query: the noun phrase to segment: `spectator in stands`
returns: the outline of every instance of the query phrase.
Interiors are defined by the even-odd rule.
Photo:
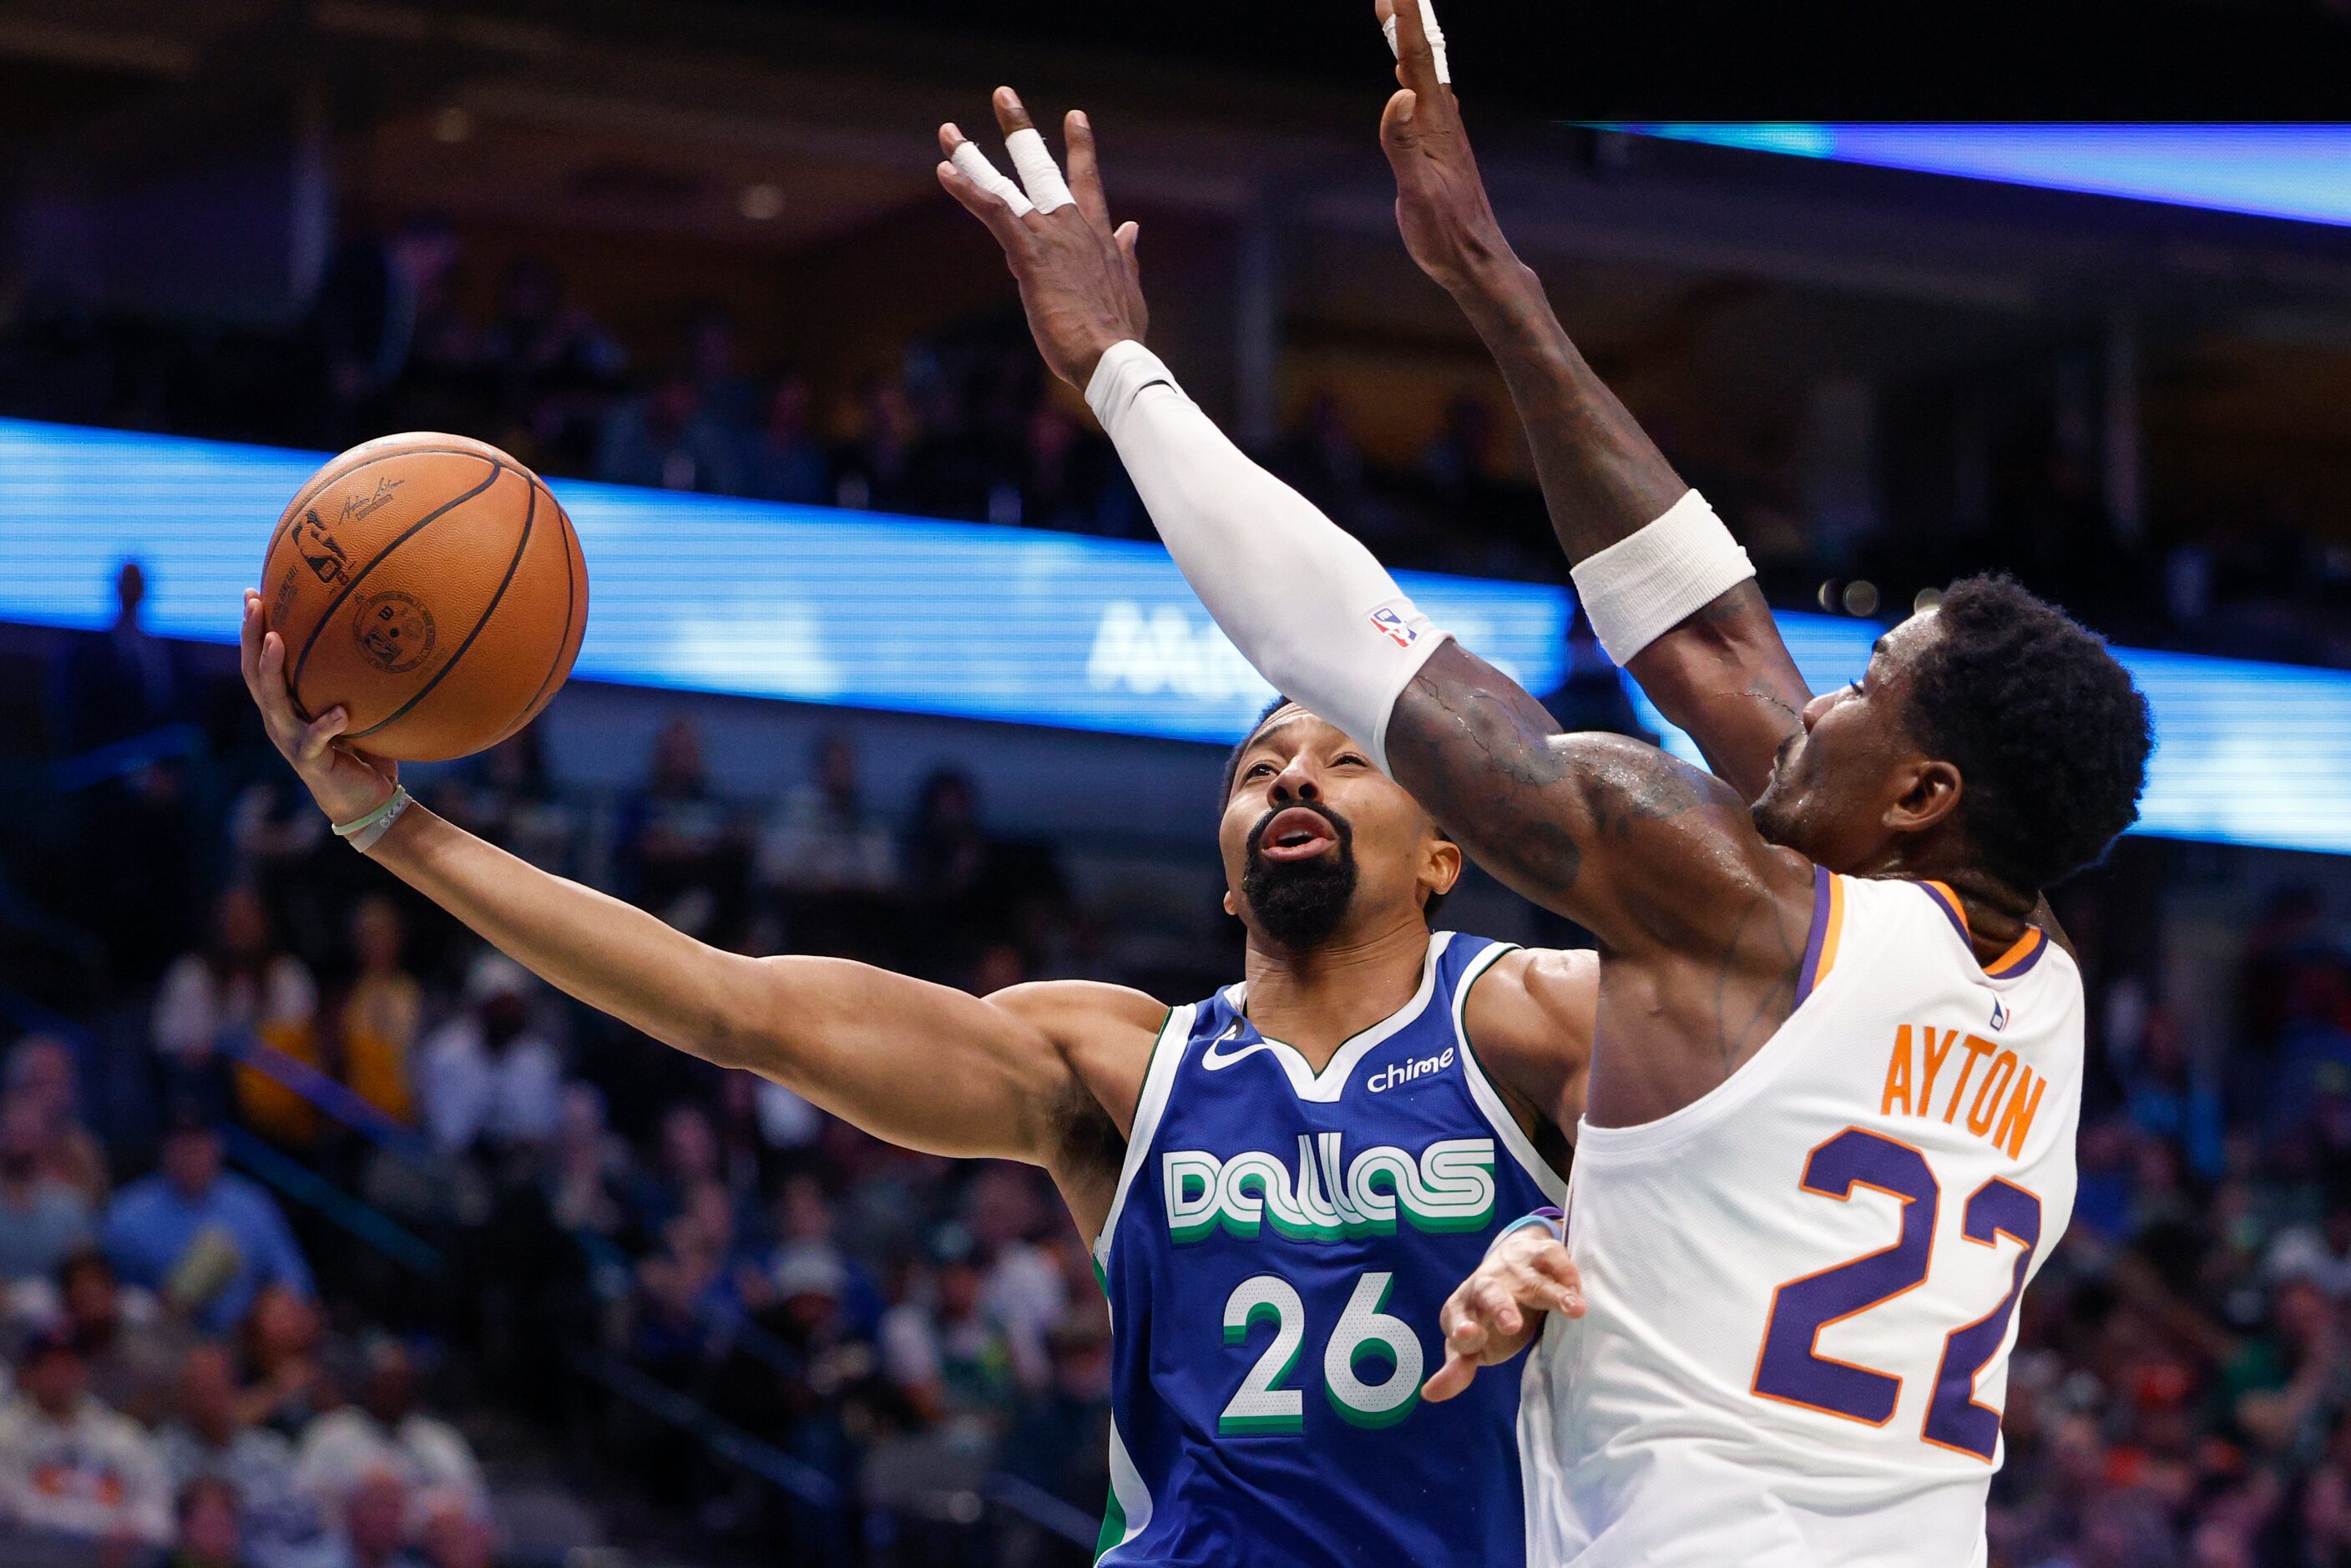
[[[388,237],[362,236],[346,245],[331,260],[313,308],[310,328],[324,374],[323,425],[317,434],[329,446],[340,446],[384,424],[386,398],[413,365],[420,340],[445,307],[448,282],[459,257],[458,241],[444,219],[424,214],[406,219]]]
[[[640,1235],[660,1238],[673,1219],[684,1212],[696,1189],[712,1183],[726,1186],[722,1147],[708,1111],[699,1103],[684,1099],[666,1109],[660,1122],[658,1160],[639,1176],[632,1194],[632,1217]]]
[[[759,423],[758,387],[740,370],[737,322],[731,308],[721,299],[705,299],[688,309],[683,326],[681,356],[687,379],[693,383],[700,405],[721,430],[736,439],[749,434]]]
[[[708,493],[739,493],[744,487],[745,447],[740,433],[726,428],[703,406],[695,382],[684,376],[668,376],[647,392],[615,403],[603,419],[597,444],[595,476],[609,482]]]
[[[807,505],[829,505],[834,498],[831,457],[813,429],[813,392],[805,375],[789,368],[778,375],[767,399],[765,423],[751,451],[751,492],[765,499]]]
[[[1374,495],[1368,483],[1364,457],[1340,403],[1329,392],[1318,392],[1310,399],[1296,427],[1275,447],[1271,465],[1275,472],[1350,531],[1370,539],[1384,539],[1394,520],[1390,508]]]
[[[903,841],[902,857],[906,883],[914,894],[937,904],[958,907],[967,903],[987,869],[994,842],[978,820],[974,785],[968,775],[952,768],[934,771],[921,786],[914,819]]]
[[[135,559],[123,561],[116,573],[117,616],[108,630],[68,638],[57,685],[53,729],[66,751],[87,753],[120,743],[123,747],[75,799],[77,873],[85,923],[99,938],[117,972],[137,984],[146,983],[189,936],[189,915],[198,903],[192,807],[181,747],[141,742],[161,727],[189,718],[196,707],[196,683],[172,643],[150,632],[141,619],[148,585],[143,567]]]
[[[236,884],[223,892],[215,906],[212,939],[204,950],[183,955],[166,971],[152,1010],[152,1030],[172,1092],[215,1116],[225,1109],[227,1076],[224,1060],[256,1041],[310,1065],[316,1065],[317,988],[306,965],[276,946],[264,904],[251,885]],[[237,1081],[237,1099],[258,1129],[281,1136],[308,1128],[308,1107],[282,1088],[251,1071]]]
[[[1052,1328],[1048,1342],[1052,1375],[1044,1396],[1024,1403],[1005,1442],[1000,1462],[1006,1470],[1080,1509],[1094,1508],[1108,1492],[1107,1459],[1112,1385],[1112,1348],[1107,1316],[1098,1302],[1090,1311],[1072,1313]]]
[[[496,1551],[497,1531],[490,1521],[460,1511],[444,1510],[429,1519],[422,1531],[421,1551],[427,1568],[492,1568]]]
[[[377,894],[361,900],[353,910],[349,928],[358,972],[339,1012],[340,1066],[342,1082],[360,1097],[396,1120],[412,1123],[416,1117],[412,1089],[413,1056],[423,1008],[423,990],[402,964],[406,928],[399,909],[389,898]]]
[[[870,386],[861,402],[862,431],[836,458],[834,500],[840,507],[890,512],[911,512],[919,507],[914,460],[923,436],[921,422],[902,378],[881,378]]]
[[[612,1239],[627,1223],[626,1203],[632,1172],[628,1146],[607,1126],[604,1098],[597,1089],[586,1083],[571,1082],[563,1087],[557,1127],[545,1177],[547,1202],[555,1223],[564,1230]]]
[[[372,1477],[390,1474],[401,1483],[413,1528],[445,1511],[481,1520],[488,1517],[488,1493],[472,1448],[455,1428],[418,1407],[415,1369],[408,1350],[397,1341],[381,1337],[367,1346],[365,1375],[356,1402],[317,1416],[300,1437],[296,1475],[298,1486],[347,1510]]]
[[[242,1412],[234,1355],[223,1344],[204,1343],[188,1352],[180,1373],[174,1415],[159,1431],[155,1441],[172,1488],[183,1500],[183,1537],[188,1497],[198,1487],[225,1488],[234,1504],[232,1518],[242,1515],[242,1533],[252,1568],[341,1568],[345,1552],[318,1499],[297,1483],[295,1448],[281,1433],[249,1423]]]
[[[864,1267],[841,1250],[835,1237],[836,1218],[833,1207],[817,1176],[804,1173],[788,1176],[781,1185],[775,1207],[778,1242],[767,1269],[777,1291],[783,1292],[787,1278],[820,1274],[838,1277],[840,1302],[852,1322],[868,1337],[877,1331],[886,1303]]]
[[[1022,526],[1082,533],[1121,532],[1112,526],[1106,497],[1109,462],[1103,451],[1062,408],[1050,401],[1040,401],[1024,420],[1015,482],[1018,520]]]
[[[655,737],[644,786],[631,795],[622,807],[617,837],[623,883],[635,901],[681,929],[707,937],[721,936],[739,923],[747,889],[750,856],[731,809],[716,797],[706,772],[698,728],[682,714],[664,724]]]
[[[60,1332],[34,1335],[19,1354],[17,1395],[0,1413],[0,1512],[22,1527],[103,1544],[160,1550],[169,1545],[174,1534],[171,1492],[153,1444],[133,1420],[108,1409],[89,1395],[84,1365],[70,1339]]]
[[[259,1552],[248,1557],[245,1549],[246,1535],[240,1515],[240,1500],[237,1489],[227,1480],[207,1476],[177,1490],[175,1544],[167,1568],[272,1568]]]
[[[172,1390],[179,1367],[193,1339],[186,1325],[166,1312],[152,1292],[122,1286],[105,1254],[93,1248],[75,1253],[60,1264],[56,1279],[61,1324],[82,1359],[92,1395],[103,1405],[148,1424],[162,1414]]]
[[[982,1167],[965,1197],[964,1222],[976,1246],[975,1259],[985,1270],[980,1302],[987,1317],[1003,1329],[1016,1375],[1025,1393],[1042,1394],[1051,1375],[1045,1343],[1050,1328],[1064,1318],[1070,1306],[1061,1271],[1050,1253],[1033,1240],[1048,1233],[1049,1217],[1027,1167],[991,1161]]]
[[[222,1333],[238,1321],[265,1285],[281,1285],[307,1299],[314,1292],[308,1266],[275,1201],[255,1184],[223,1170],[223,1143],[218,1129],[200,1120],[183,1117],[164,1136],[160,1171],[124,1188],[110,1207],[102,1231],[106,1252],[125,1281],[157,1292],[208,1333]]]
[[[558,790],[547,766],[543,727],[535,724],[483,754],[464,774],[448,779],[432,793],[436,809],[493,842],[541,868],[562,873],[569,870],[573,844],[579,831],[579,812]]]
[[[813,747],[810,776],[794,788],[767,821],[758,843],[757,864],[759,878],[767,887],[794,894],[881,893],[893,886],[897,874],[894,848],[889,828],[866,808],[860,780],[858,750],[851,736],[836,731],[823,735]]]
[[[884,1315],[880,1341],[885,1375],[915,1411],[940,1426],[950,1441],[971,1451],[987,1451],[1000,1436],[1018,1393],[1013,1354],[1002,1325],[992,1318],[983,1304],[985,1279],[971,1254],[970,1238],[952,1225],[933,1240],[934,1270],[909,1276],[904,1298]]]
[[[496,318],[480,342],[482,360],[494,382],[498,421],[505,429],[528,434],[543,463],[566,471],[584,469],[592,462],[596,428],[620,383],[627,358],[621,345],[586,312],[565,303],[561,274],[544,257],[522,256],[509,263],[499,281]]]
[[[66,1256],[89,1240],[92,1210],[87,1195],[45,1173],[41,1156],[47,1140],[42,1108],[30,1095],[11,1092],[0,1099],[0,1284],[49,1276]]]
[[[431,1568],[409,1546],[413,1532],[409,1490],[396,1472],[379,1471],[360,1479],[340,1500],[342,1529],[350,1552],[351,1568]]]
[[[189,716],[193,707],[192,680],[174,645],[149,630],[141,619],[148,586],[142,563],[134,559],[121,561],[115,577],[116,616],[107,630],[73,639],[63,665],[56,724],[64,748],[79,752],[145,734]]]
[[[341,1396],[327,1368],[327,1337],[318,1308],[311,1300],[283,1286],[271,1285],[258,1293],[236,1333],[244,1378],[237,1394],[238,1419],[246,1426],[267,1427],[291,1439],[305,1431],[317,1415],[340,1406]]]
[[[73,1051],[64,1040],[48,1035],[27,1035],[9,1051],[5,1077],[5,1092],[35,1106],[42,1134],[38,1161],[43,1176],[78,1190],[92,1206],[103,1205],[110,1186],[105,1149],[81,1123],[79,1075]]]
[[[465,994],[466,1008],[427,1037],[419,1053],[417,1084],[424,1123],[436,1146],[454,1154],[484,1146],[495,1151],[544,1145],[556,1134],[563,1072],[560,1052],[532,1028],[529,1005],[535,984],[527,970],[499,953],[484,949],[468,968]]]

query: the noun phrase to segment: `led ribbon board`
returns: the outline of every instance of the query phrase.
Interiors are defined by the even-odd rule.
[[[2351,124],[1935,124],[1790,122],[1619,123],[1607,129],[1688,141],[2330,225],[2351,225]]]
[[[571,482],[553,486],[578,525],[593,582],[590,620],[576,673],[592,680],[1197,740],[1229,741],[1271,694],[1211,623],[1165,554],[1156,545]],[[77,629],[108,624],[115,566],[135,556],[149,572],[146,622],[162,636],[233,643],[242,590],[255,581],[269,527],[319,455],[0,419],[0,619]],[[2351,674],[2128,650],[2122,653],[2155,706],[2159,743],[2139,831],[2225,842],[2351,853]],[[1572,599],[1559,587],[1401,573],[1405,586],[1434,618],[1539,694],[1559,684]],[[1779,621],[1807,681],[1823,691],[1858,674],[1878,627],[1846,618],[1785,613]],[[1668,745],[1695,760],[1687,737],[1668,731]]]

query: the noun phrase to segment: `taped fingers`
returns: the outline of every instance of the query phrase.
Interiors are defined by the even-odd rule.
[[[1006,150],[1035,210],[1048,214],[1075,203],[1060,168],[1038,131],[1031,125],[1012,131],[1006,136]]]
[[[1037,208],[1019,184],[999,172],[976,144],[967,140],[956,140],[948,157],[951,165],[979,189],[1001,201],[1016,218],[1024,216]]]
[[[1420,22],[1430,53],[1437,83],[1450,85],[1450,78],[1445,37],[1435,17],[1433,0],[1419,0],[1417,10]],[[1383,22],[1383,30],[1393,56],[1402,58],[1397,12],[1411,0],[1395,0],[1395,4]]]

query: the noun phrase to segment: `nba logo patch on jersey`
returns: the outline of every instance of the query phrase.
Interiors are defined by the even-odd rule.
[[[1420,632],[1405,622],[1393,609],[1383,607],[1371,612],[1370,619],[1374,626],[1399,647],[1408,649],[1416,643]]]
[[[1993,1008],[1990,1019],[1990,1026],[1994,1031],[2003,1030],[2010,1019],[2011,1015],[2001,999],[1995,996]]]

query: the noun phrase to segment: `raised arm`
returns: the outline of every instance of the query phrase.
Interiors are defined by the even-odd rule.
[[[1359,740],[1482,862],[1526,895],[1587,925],[1620,956],[1705,951],[1719,971],[1710,991],[1742,1009],[1758,985],[1791,993],[1813,903],[1810,866],[1763,843],[1739,797],[1720,781],[1646,747],[1604,737],[1552,737],[1550,717],[1515,682],[1449,643],[1362,545],[1239,452],[1177,387],[1173,373],[1140,343],[1145,322],[1130,227],[1112,228],[1085,119],[1068,116],[1069,195],[1015,94],[1000,89],[995,105],[1028,195],[999,178],[954,126],[942,127],[942,181],[1002,244],[1042,354],[1054,371],[1084,389],[1181,570],[1234,644],[1270,683]]]
[[[364,852],[555,987],[672,1046],[720,1065],[758,1071],[885,1140],[935,1154],[1013,1157],[1053,1167],[1099,1111],[1071,1065],[1088,1016],[1147,1040],[1160,1012],[1140,994],[1102,987],[1030,986],[986,999],[850,961],[799,956],[748,958],[699,943],[632,905],[541,871],[414,805],[406,805]],[[360,821],[387,803],[397,787],[396,767],[333,744],[344,719],[338,709],[306,726],[293,708],[284,680],[284,648],[256,595],[247,592],[243,630],[243,673],[272,737],[332,822]]]
[[[1478,331],[1499,368],[1528,437],[1549,514],[1587,596],[1607,591],[1609,552],[1676,508],[1703,507],[1639,424],[1583,357],[1554,314],[1537,276],[1515,256],[1492,212],[1451,85],[1440,80],[1419,5],[1393,7],[1399,87],[1382,118],[1381,139],[1397,181],[1397,220],[1408,251],[1426,273],[1448,291]],[[1693,736],[1716,772],[1750,801],[1761,794],[1780,744],[1797,728],[1808,692],[1742,559],[1736,580],[1635,648],[1604,625],[1604,638],[1666,716]],[[1381,19],[1390,20],[1391,0],[1378,0]]]

